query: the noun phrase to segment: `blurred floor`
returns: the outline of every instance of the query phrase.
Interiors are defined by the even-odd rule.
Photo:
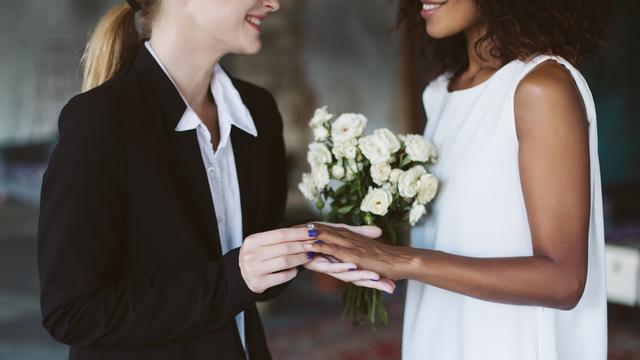
[[[347,322],[340,319],[340,303],[338,294],[318,290],[316,279],[308,273],[304,273],[281,297],[278,302],[267,305],[264,318],[270,346],[275,360],[359,360],[400,359],[402,308],[401,295],[387,300],[389,304],[391,324],[374,332],[362,327],[353,327]],[[37,219],[37,211],[31,208],[10,204],[0,206],[0,360],[61,360],[67,358],[67,349],[50,338],[40,326],[36,264],[36,249],[35,234]],[[640,309],[611,305],[609,309],[610,360],[640,360]]]

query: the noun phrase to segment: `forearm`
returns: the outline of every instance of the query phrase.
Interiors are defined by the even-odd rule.
[[[475,258],[458,256],[436,251],[408,248],[398,248],[401,258],[408,259],[399,266],[400,277],[422,282],[433,286],[488,301],[520,305],[531,305],[565,309],[573,308],[579,302],[585,282],[573,270],[576,265],[559,263],[551,258],[543,255],[536,255],[528,257],[498,258]]]
[[[46,283],[42,298],[44,325],[54,338],[64,343],[75,346],[149,346],[173,341],[185,337],[193,336],[220,328],[232,322],[235,316],[252,304],[257,298],[245,285],[237,268],[237,252],[233,252],[218,260],[210,262],[197,269],[159,278],[128,278],[97,289],[84,297],[79,294],[89,292],[87,288],[56,288]]]

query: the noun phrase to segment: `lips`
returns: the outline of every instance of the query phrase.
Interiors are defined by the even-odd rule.
[[[245,17],[245,21],[252,27],[259,32],[261,32],[261,29],[262,23],[265,19],[266,21],[266,16],[262,15],[248,15]]]
[[[443,6],[447,3],[446,1],[442,2],[437,2],[431,1],[425,0],[427,1],[422,1],[423,5],[421,12],[422,17],[426,18],[432,15],[436,12]]]

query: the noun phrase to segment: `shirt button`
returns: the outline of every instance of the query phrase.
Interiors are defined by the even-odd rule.
[[[214,176],[216,172],[214,167],[209,167],[207,170],[207,172],[210,176]]]

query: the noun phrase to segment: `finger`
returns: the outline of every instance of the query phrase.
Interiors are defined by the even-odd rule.
[[[265,290],[285,283],[289,282],[297,276],[298,272],[299,271],[295,268],[289,270],[283,271],[276,273],[267,275],[262,278],[262,283],[265,288]]]
[[[331,227],[340,228],[346,229],[355,233],[371,238],[378,238],[382,236],[382,231],[379,227],[370,225],[360,226],[355,226],[344,224],[333,223],[323,222],[318,222],[313,224],[319,224]]]
[[[318,272],[330,274],[337,273],[342,273],[357,270],[357,265],[350,263],[332,263],[318,256],[311,262],[306,264],[305,267],[310,270]]]
[[[388,284],[395,290],[396,289],[396,285],[395,281],[392,280],[387,278],[382,278],[378,281],[383,282],[384,282]]]
[[[316,232],[317,234],[316,239],[321,240],[327,243],[335,244],[343,246],[347,246],[359,237],[363,236],[352,232],[347,229],[341,228],[335,228],[330,226],[320,225],[316,225]]]
[[[349,282],[368,281],[379,281],[381,276],[374,272],[363,270],[357,270],[355,271],[351,271],[339,273],[333,273],[327,274],[345,282]]]
[[[390,294],[393,294],[395,288],[391,287],[388,283],[380,281],[376,281],[364,280],[366,281],[362,281],[354,282],[355,285],[379,290]]]
[[[284,256],[272,259],[267,260],[261,263],[259,271],[262,274],[267,274],[274,273],[293,268],[309,263],[313,258],[305,253],[306,254],[292,255]]]
[[[290,255],[305,254],[309,251],[305,248],[305,242],[286,242],[282,243],[273,245],[259,247],[259,248],[254,250],[258,254],[258,258],[262,260],[267,260],[279,257]]]
[[[343,262],[351,262],[345,257],[346,255],[343,248],[337,245],[329,244],[322,242],[315,242],[313,243],[304,245],[307,250],[311,252],[318,253],[331,256],[335,258],[342,259]]]
[[[250,235],[245,241],[254,246],[267,246],[285,242],[300,241],[311,240],[315,238],[309,236],[308,230],[305,228],[284,228]]]

